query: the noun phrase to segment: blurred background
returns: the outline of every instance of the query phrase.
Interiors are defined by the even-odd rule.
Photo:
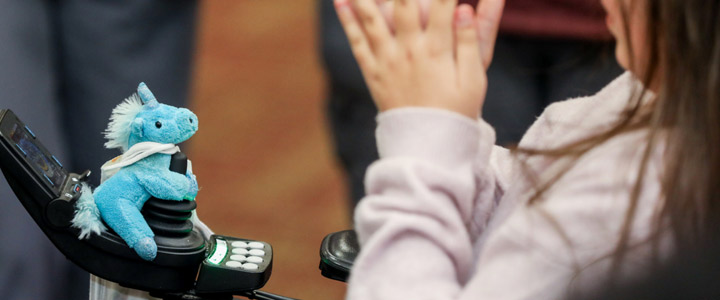
[[[325,115],[325,86],[318,46],[316,0],[294,0],[289,1],[202,1],[200,8],[190,107],[198,115],[201,130],[189,141],[189,152],[201,189],[198,196],[199,216],[216,232],[235,236],[268,241],[274,248],[275,254],[272,278],[264,290],[302,299],[343,299],[344,284],[321,277],[318,267],[320,242],[327,233],[350,228],[347,213],[346,189],[334,157]]]

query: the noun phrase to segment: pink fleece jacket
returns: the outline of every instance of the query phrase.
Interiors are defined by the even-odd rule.
[[[617,244],[629,201],[629,193],[636,181],[640,157],[645,147],[646,131],[636,131],[619,135],[588,152],[545,194],[544,200],[532,206],[526,204],[533,191],[532,179],[507,150],[494,145],[494,131],[487,123],[442,110],[423,108],[402,108],[381,113],[378,117],[377,137],[380,159],[369,168],[366,178],[367,194],[356,209],[355,224],[362,248],[351,274],[347,298],[355,300],[410,299],[560,299],[570,292],[587,291],[602,283],[610,268],[609,254]],[[549,149],[572,142],[612,126],[630,97],[632,86],[640,84],[627,72],[594,96],[556,103],[548,107],[519,143],[523,147]],[[652,153],[631,232],[630,243],[631,247],[619,276],[628,277],[640,274],[648,262],[652,245],[646,243],[660,195],[659,179],[662,163],[662,148]],[[558,164],[545,157],[536,156],[527,161],[530,168],[543,176],[553,173]]]

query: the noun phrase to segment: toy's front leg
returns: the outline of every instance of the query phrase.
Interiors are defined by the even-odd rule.
[[[144,203],[143,199],[116,198],[118,196],[104,193],[95,193],[95,201],[103,219],[140,257],[146,260],[152,260],[156,257],[157,251],[157,246],[154,240],[154,234],[144,219],[137,204],[139,201]],[[148,196],[143,196],[146,201]]]
[[[138,181],[149,194],[159,199],[172,200],[194,199],[192,188],[192,183],[193,181],[189,176],[169,171],[162,171],[152,170],[137,175]],[[197,193],[196,187],[194,193]]]
[[[190,186],[187,194],[185,197],[186,200],[192,200],[194,201],[196,197],[199,190],[199,188],[197,180],[195,175],[189,172],[186,176],[190,182]]]

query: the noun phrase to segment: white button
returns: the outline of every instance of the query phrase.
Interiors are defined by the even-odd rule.
[[[257,249],[264,249],[264,244],[259,242],[252,242],[248,243],[248,245],[250,248]]]
[[[262,263],[263,261],[264,260],[260,257],[254,256],[249,256],[247,259],[248,262],[253,263]]]
[[[248,248],[248,244],[246,242],[242,241],[236,241],[231,243],[232,246],[238,248]]]
[[[240,262],[236,261],[229,261],[225,263],[226,266],[235,268],[239,268],[243,266],[244,265]]]
[[[246,263],[242,265],[242,268],[246,270],[256,270],[260,267],[256,264],[252,263]]]
[[[232,249],[232,251],[233,254],[246,255],[248,254],[248,250],[244,248],[236,248]]]
[[[257,249],[253,249],[249,250],[249,252],[250,255],[259,256],[263,256],[265,255],[265,251]]]
[[[231,254],[230,259],[234,261],[244,262],[248,259],[245,256],[241,255],[232,255]]]

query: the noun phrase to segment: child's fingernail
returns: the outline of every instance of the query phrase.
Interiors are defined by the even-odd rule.
[[[347,13],[349,10],[349,4],[347,0],[334,0],[336,8],[340,13]]]
[[[346,0],[335,0],[334,2],[336,7],[340,8],[342,7],[346,7],[348,5],[348,1]]]
[[[464,26],[469,26],[472,22],[472,17],[473,17],[471,12],[463,9],[463,10],[458,11],[457,22],[457,26],[466,27]]]

